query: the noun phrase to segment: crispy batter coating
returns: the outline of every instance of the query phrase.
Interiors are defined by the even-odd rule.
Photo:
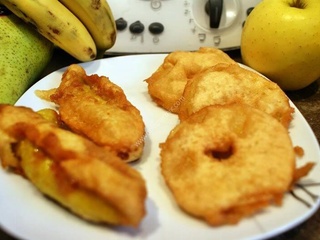
[[[104,76],[93,75],[87,76],[85,71],[81,66],[73,64],[69,66],[63,75],[61,83],[54,93],[50,97],[52,101],[59,105],[59,112],[62,120],[67,125],[75,132],[88,138],[100,146],[105,147],[108,151],[112,151],[119,157],[127,162],[137,160],[143,153],[145,128],[143,120],[138,109],[131,104],[127,99],[122,89]]]
[[[105,148],[101,148],[89,140],[67,130],[61,129],[54,123],[47,120],[27,107],[16,107],[8,105],[0,105],[0,157],[4,169],[11,169],[26,176],[32,182],[43,192],[82,217],[92,221],[105,222],[112,224],[121,225],[137,226],[146,213],[145,207],[146,189],[145,183],[140,173]],[[26,143],[34,147],[30,151],[28,147],[20,147]],[[106,212],[110,215],[102,214]]]
[[[233,104],[231,105],[205,107],[177,125],[172,131],[165,142],[161,144],[161,167],[163,176],[179,206],[191,215],[202,218],[212,225],[235,224],[243,218],[255,213],[272,203],[281,204],[284,193],[289,190],[294,179],[295,171],[295,153],[287,129],[275,119],[269,115],[261,111],[242,104]]]
[[[237,63],[221,50],[214,48],[202,48],[195,52],[176,51],[169,54],[165,59],[163,63],[146,81],[148,84],[148,91],[153,100],[160,106],[173,113],[177,113],[179,104],[180,104],[183,91],[187,82],[196,74],[209,67],[211,67],[219,63],[224,63],[235,64]]]
[[[210,105],[219,105],[235,103],[243,103],[259,109],[269,114],[274,117],[286,127],[288,127],[292,119],[292,114],[294,110],[289,103],[289,99],[277,84],[266,79],[260,75],[237,65],[223,64],[218,64],[194,76],[187,84],[184,90],[183,97],[178,114],[181,121],[189,117],[190,115],[204,107]]]

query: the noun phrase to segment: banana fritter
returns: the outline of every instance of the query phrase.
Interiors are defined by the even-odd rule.
[[[59,111],[62,121],[73,131],[88,138],[98,145],[103,147],[113,152],[124,161],[128,162],[139,159],[142,154],[144,145],[145,126],[139,110],[128,101],[124,92],[119,86],[110,81],[110,79],[104,76],[99,76],[95,74],[88,76],[83,68],[79,65],[73,64],[64,72],[60,85],[50,97],[51,101],[59,105]]]
[[[49,121],[29,108],[6,105],[0,105],[0,156],[3,169],[11,169],[15,172],[21,174],[31,181],[39,190],[83,218],[96,222],[104,222],[116,225],[138,226],[146,212],[145,207],[146,189],[145,182],[139,172],[107,150],[98,146],[89,140],[59,127],[53,121]],[[50,116],[55,115],[50,113],[45,115]]]

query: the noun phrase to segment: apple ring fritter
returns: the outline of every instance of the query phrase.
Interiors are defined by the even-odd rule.
[[[146,81],[148,84],[148,91],[154,102],[163,108],[173,113],[177,113],[179,104],[180,104],[183,91],[186,84],[194,75],[203,70],[219,63],[225,63],[236,64],[236,62],[230,58],[227,54],[220,50],[215,48],[207,48],[202,47],[198,51],[194,52],[176,51],[171,53],[167,56],[162,64]]]
[[[295,166],[295,153],[287,129],[275,119],[269,115],[257,109],[242,104],[233,104],[221,106],[209,106],[202,109],[177,125],[171,132],[165,142],[161,144],[161,164],[162,174],[176,201],[183,210],[192,215],[204,219],[211,225],[234,224],[244,217],[250,216],[265,207],[273,203],[280,205],[284,194],[288,191],[294,178]]]
[[[287,127],[291,121],[294,110],[289,103],[289,99],[277,84],[252,71],[243,68],[237,65],[223,64],[217,64],[217,65],[206,70],[194,76],[187,84],[184,90],[183,97],[178,114],[181,121],[187,118],[193,113],[208,105],[219,105],[235,103],[243,103],[259,109],[269,114],[274,117],[285,126]]]

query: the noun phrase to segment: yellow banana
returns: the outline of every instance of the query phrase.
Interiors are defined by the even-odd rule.
[[[19,17],[35,26],[39,33],[80,61],[89,61],[95,59],[97,52],[95,43],[90,34],[86,28],[79,19],[57,0],[0,0],[0,2],[4,5]]]
[[[108,3],[106,0],[76,0],[78,1],[70,0],[58,0],[63,4],[75,15],[78,17],[87,28],[94,40],[96,44],[98,51],[104,52],[113,46],[115,42],[116,38],[116,27],[113,15]]]

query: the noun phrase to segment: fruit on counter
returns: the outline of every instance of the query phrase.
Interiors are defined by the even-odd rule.
[[[77,1],[37,0],[0,0],[0,2],[8,8],[15,14],[27,22],[34,25],[39,32],[41,34],[62,49],[80,61],[90,61],[97,58],[97,50],[104,53],[108,48],[112,47],[115,42],[116,28],[112,13],[107,3],[102,1],[82,0]]]
[[[247,19],[243,30],[241,42],[241,52],[244,63],[263,74],[276,83],[284,90],[299,90],[309,85],[315,81],[320,77],[320,20],[319,16],[320,8],[320,0],[263,0],[254,9],[250,14]]]
[[[0,56],[0,103],[14,104],[23,93],[31,86],[42,71],[46,66],[51,58],[53,50],[53,44],[42,36],[29,25],[24,22],[16,16],[0,5],[0,43],[1,47]]]
[[[88,61],[96,58],[96,46],[90,34],[80,20],[76,17],[62,4],[56,0],[41,0],[37,1],[33,0],[1,0],[0,2],[4,5],[20,18],[29,23],[33,24],[40,33],[59,47],[63,49],[71,55],[81,61]]]
[[[76,0],[78,1],[70,0],[58,0],[63,4],[75,15],[79,18],[86,27],[90,33],[94,40],[97,48],[98,53],[103,53],[114,45],[116,38],[116,26],[114,18],[112,12],[108,3],[106,0],[99,1],[85,0]]]

